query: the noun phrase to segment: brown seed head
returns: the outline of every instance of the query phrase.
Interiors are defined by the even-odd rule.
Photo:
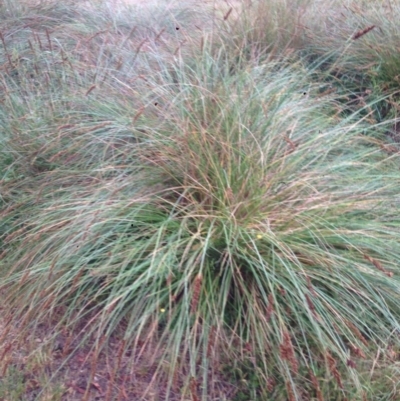
[[[376,27],[375,25],[370,25],[372,26],[366,27],[366,28],[355,33],[352,38],[354,40],[356,40],[368,33]]]
[[[202,280],[202,275],[200,272],[195,278],[193,286],[194,286],[193,290],[193,294],[191,302],[191,313],[195,313],[197,308],[200,296]]]
[[[290,334],[285,330],[283,334],[282,342],[280,346],[280,354],[282,358],[283,359],[287,361],[291,366],[293,371],[296,373],[298,372],[298,363],[296,358],[294,349],[290,336]]]

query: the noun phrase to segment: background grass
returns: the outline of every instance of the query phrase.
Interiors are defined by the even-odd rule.
[[[98,365],[108,366],[111,384],[103,394],[107,399],[121,399],[126,381],[117,381],[128,373],[138,381],[129,396],[133,399],[319,400],[398,399],[396,382],[399,320],[399,165],[397,144],[398,74],[396,17],[400,7],[389,2],[348,3],[322,1],[217,3],[199,7],[195,3],[155,2],[143,6],[106,3],[44,2],[35,5],[20,1],[1,5],[0,140],[0,249],[4,321],[1,390],[5,397],[32,397],[30,373],[40,371],[33,396],[71,399],[76,384],[60,385],[60,375],[84,351],[92,361],[81,398],[90,399]],[[61,360],[43,373],[43,366],[54,362],[54,342],[66,337]],[[28,347],[23,367],[13,351],[23,347]],[[327,12],[324,20],[316,22],[322,6]]]

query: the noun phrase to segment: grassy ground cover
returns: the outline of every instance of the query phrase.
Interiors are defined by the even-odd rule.
[[[0,336],[0,399],[9,400],[307,400],[400,400],[396,377],[399,373],[400,283],[399,150],[398,94],[400,85],[399,6],[389,1],[309,1],[187,2],[159,1],[134,4],[110,2],[31,2],[20,0],[0,4],[0,290],[2,297]]]

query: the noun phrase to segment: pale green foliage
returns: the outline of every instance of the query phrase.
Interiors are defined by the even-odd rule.
[[[101,32],[109,15],[106,8],[82,9],[73,17],[32,39],[24,26],[6,36],[0,57],[9,67],[3,74],[0,145],[2,286],[10,313],[10,324],[19,323],[21,341],[43,321],[53,321],[55,334],[67,326],[85,339],[91,336],[98,342],[119,333],[128,348],[137,353],[152,340],[156,379],[165,380],[168,395],[174,392],[176,374],[187,394],[193,393],[193,379],[198,385],[199,397],[206,400],[218,391],[210,378],[225,376],[220,364],[235,365],[229,373],[250,370],[255,393],[261,399],[297,399],[317,396],[319,385],[329,397],[357,399],[372,393],[360,357],[370,358],[390,340],[394,347],[398,346],[400,279],[397,271],[400,246],[398,187],[400,179],[397,155],[388,156],[375,131],[383,128],[368,121],[368,112],[378,101],[361,104],[357,110],[348,107],[345,93],[325,91],[328,73],[321,68],[325,60],[308,65],[312,42],[269,23],[266,33],[261,29],[267,10],[261,2],[236,22],[216,21],[200,39],[185,31],[186,48],[174,24],[185,30],[192,18],[189,7],[173,8],[157,18],[157,28],[149,32],[127,21],[124,12],[117,14],[108,33]],[[286,21],[289,8],[273,3],[280,21]],[[292,4],[298,18],[311,14]],[[276,46],[263,48],[264,32]],[[332,57],[331,48],[314,55]],[[150,21],[154,14],[143,11],[143,20]],[[164,26],[170,38],[161,44]],[[254,9],[260,18],[251,25]],[[327,389],[324,382],[329,376],[333,382]],[[143,48],[143,37],[148,39],[149,47]],[[344,69],[339,60],[333,64]]]

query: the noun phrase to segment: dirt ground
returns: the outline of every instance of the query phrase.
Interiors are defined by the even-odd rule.
[[[181,380],[182,375],[176,374],[167,399],[167,374],[170,368],[166,360],[163,366],[165,377],[154,380],[154,374],[160,361],[163,350],[155,347],[151,340],[145,339],[139,343],[135,353],[130,350],[123,351],[124,342],[117,334],[101,345],[103,350],[99,351],[94,341],[89,340],[83,345],[79,345],[85,333],[65,332],[58,335],[51,341],[47,341],[52,334],[52,324],[41,325],[23,345],[16,340],[18,336],[18,327],[8,331],[4,331],[4,322],[0,322],[0,336],[2,340],[0,347],[0,401],[110,401],[114,400],[123,401],[187,401],[200,400],[201,394],[200,389],[194,390]],[[231,400],[236,391],[236,386],[224,379],[223,374],[218,374],[218,367],[213,375],[209,401]],[[19,386],[20,392],[14,391]]]

